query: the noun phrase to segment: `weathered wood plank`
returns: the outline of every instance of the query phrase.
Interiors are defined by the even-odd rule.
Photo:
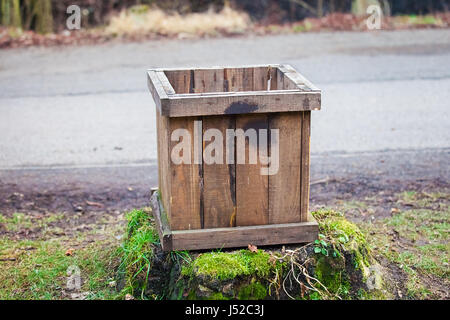
[[[160,195],[158,191],[157,191],[152,194],[150,201],[150,206],[152,210],[152,214],[155,220],[157,230],[159,235],[161,246],[164,251],[168,251],[172,250],[172,234],[170,229],[170,225],[161,203],[160,199]]]
[[[175,91],[168,79],[164,72],[160,71],[159,70],[156,74],[167,96],[175,94]]]
[[[253,79],[253,68],[224,68],[224,92],[233,92],[252,91],[254,86]]]
[[[253,91],[231,92],[211,92],[203,93],[181,94],[176,94],[176,96],[171,98],[173,100],[190,98],[200,100],[203,98],[221,97],[220,98],[227,96],[230,97],[243,96],[241,97],[261,96],[282,95],[280,96],[287,95],[291,95],[297,93],[301,93],[301,89],[300,91],[297,87],[296,89],[278,90],[273,90],[269,92],[261,92],[261,93]]]
[[[268,204],[268,175],[261,175],[261,169],[263,166],[257,153],[261,147],[258,134],[259,129],[267,129],[267,115],[263,114],[260,115],[248,115],[236,117],[236,130],[241,129],[245,132],[255,132],[256,139],[246,138],[241,140],[237,135],[236,140],[236,194],[237,203],[236,220],[236,226],[262,225],[269,223]],[[256,154],[256,159],[250,159],[251,153]],[[245,159],[243,165],[239,158],[242,155]]]
[[[166,106],[162,111],[162,114],[171,117],[176,117],[231,114],[284,112],[311,110],[316,110],[320,109],[321,100],[320,93],[302,92],[296,90],[283,92],[275,91],[258,91],[221,94],[205,94],[197,96],[193,95],[178,96],[177,94],[169,97]]]
[[[301,207],[301,221],[304,222],[308,220],[309,206],[310,179],[310,127],[311,111],[306,111],[302,113],[302,124],[301,147],[301,200],[302,198]]]
[[[296,84],[290,77],[288,77],[286,73],[282,71],[281,67],[279,68],[277,68],[277,89],[280,90],[288,90],[299,89]]]
[[[158,161],[158,176],[159,186],[162,202],[166,212],[169,217],[170,216],[171,178],[169,174],[170,157],[169,150],[170,143],[169,142],[169,118],[167,117],[161,116],[157,110],[156,114],[157,132],[158,137],[157,141]]]
[[[277,73],[278,67],[270,66],[269,67],[269,74],[270,86],[270,90],[277,90]]]
[[[272,156],[278,149],[279,159],[279,166],[277,174],[269,175],[269,224],[301,222],[301,216],[300,203],[301,189],[300,185],[301,179],[301,146],[302,124],[302,115],[299,111],[295,113],[282,113],[269,115],[269,125],[270,129],[278,129],[279,137],[277,140],[270,139],[270,152]]]
[[[302,75],[293,68],[292,66],[288,65],[284,65],[279,67],[279,69],[291,78],[293,82],[295,82],[298,86],[300,88],[303,90],[316,92],[320,92],[322,91],[318,88]]]
[[[214,141],[215,138],[205,136],[205,132],[209,129],[217,129],[225,139],[226,137],[226,129],[235,129],[235,120],[233,116],[225,116],[223,117],[213,116],[203,118],[203,131],[204,137],[213,140],[209,142],[204,142],[204,152],[205,158],[203,164],[204,190],[203,196],[204,206],[204,228],[229,227],[233,227],[236,214],[235,164],[227,164],[226,153],[226,146],[222,140]],[[218,157],[219,149],[215,148],[214,152],[211,151],[214,146],[222,146],[222,152],[219,163],[208,163]]]
[[[256,91],[266,91],[270,89],[270,87],[268,87],[268,82],[270,75],[270,68],[268,67],[255,67],[253,71],[253,90]]]
[[[152,95],[156,107],[159,112],[161,112],[163,108],[162,109],[162,105],[168,98],[168,97],[155,71],[148,71],[147,74],[147,85],[149,90]]]
[[[194,154],[196,145],[194,142],[194,122],[195,118],[174,118],[170,120],[170,133],[171,137],[170,141],[171,159],[169,159],[170,165],[171,187],[170,210],[170,221],[172,230],[179,230],[200,229],[202,225],[201,198],[202,194],[202,165],[194,163]],[[177,152],[173,148],[182,141],[172,141],[172,133],[177,129],[185,129],[189,132],[191,140],[190,147],[190,158],[188,163],[175,164],[173,160],[173,155]]]
[[[191,89],[192,87],[192,82],[191,80],[193,71],[187,70],[173,70],[169,71],[164,71],[165,74],[170,83],[174,90],[177,94],[181,94],[193,92]]]
[[[200,69],[194,71],[194,92],[197,93],[223,92],[224,84],[224,69],[204,70]]]
[[[156,71],[175,71],[206,70],[212,70],[224,68],[232,69],[245,68],[269,67],[276,68],[282,65],[278,64],[256,64],[254,65],[235,66],[229,65],[230,66],[225,66],[195,67],[196,66],[188,67],[184,67],[162,68],[153,68],[147,70]]]
[[[172,231],[172,244],[173,250],[195,250],[215,248],[222,248],[245,247],[249,244],[253,244],[258,246],[297,243],[313,242],[317,238],[318,230],[318,224],[314,221],[301,223],[281,224],[227,228],[222,228],[182,231]]]

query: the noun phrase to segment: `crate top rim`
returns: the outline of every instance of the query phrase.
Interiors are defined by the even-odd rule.
[[[285,112],[321,110],[321,90],[314,85],[291,66],[287,64],[260,64],[258,65],[223,66],[192,67],[154,68],[147,69],[148,87],[152,95],[158,110],[162,116],[175,117],[253,113]],[[295,84],[296,89],[270,90],[246,91],[218,92],[192,93],[176,93],[166,75],[165,71],[212,70],[217,70],[239,68],[255,68],[257,67],[269,67],[276,68]],[[222,105],[226,102],[230,105],[225,109],[220,107],[214,110],[211,105]],[[287,105],[280,105],[280,99],[291,102]]]

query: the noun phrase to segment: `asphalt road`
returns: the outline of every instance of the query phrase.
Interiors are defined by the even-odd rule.
[[[269,63],[289,63],[323,90],[322,110],[313,112],[311,145],[312,159],[312,179],[328,176],[343,176],[382,172],[408,179],[428,178],[433,177],[449,181],[450,118],[450,29],[363,33],[321,33],[198,40],[166,40],[141,43],[112,43],[95,46],[17,49],[0,51],[0,182],[17,185],[26,184],[39,186],[48,181],[55,188],[71,182],[96,185],[138,185],[144,188],[156,183],[156,144],[154,104],[146,86],[145,70],[150,67],[231,65]],[[389,159],[389,163],[377,161],[381,154]],[[45,179],[56,174],[57,178]]]

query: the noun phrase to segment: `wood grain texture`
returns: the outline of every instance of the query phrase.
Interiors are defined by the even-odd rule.
[[[159,198],[160,198],[160,193],[157,191],[152,194],[150,201],[150,206],[152,210],[152,214],[155,220],[157,232],[158,232],[162,248],[164,251],[168,251],[172,250],[172,234],[170,229],[170,225]]]
[[[245,152],[245,164],[240,164],[237,160],[236,167],[236,198],[237,202],[236,221],[236,226],[263,225],[269,223],[268,204],[268,175],[260,175],[260,170],[263,166],[257,156],[257,164],[251,164],[249,160],[249,155],[251,151],[258,152],[258,143],[251,143],[249,139],[245,138],[245,149],[240,148],[238,139],[236,139],[236,158],[238,161],[239,153]],[[236,117],[236,129],[243,129],[244,132],[250,129],[254,129],[258,133],[259,129],[267,129],[267,115],[248,115]]]
[[[281,224],[258,226],[208,229],[185,231],[172,231],[172,246],[174,250],[192,250],[220,248],[247,247],[248,244],[253,244],[257,246],[311,242],[317,239],[318,229],[318,224],[314,221],[309,222],[289,224]]]
[[[210,70],[194,70],[194,83],[193,85],[195,94],[196,93],[220,92],[224,92],[224,69],[218,69]]]
[[[253,64],[251,65],[244,65],[234,66],[230,65],[224,66],[219,66],[197,67],[184,67],[162,68],[153,68],[148,70],[157,71],[187,71],[194,70],[192,71],[201,70],[212,70],[224,68],[233,69],[250,68],[267,67],[271,67],[275,69],[283,65],[279,64]]]
[[[311,111],[302,112],[302,120],[301,151],[301,200],[302,198],[301,207],[301,221],[303,222],[308,221],[309,214],[309,204],[310,182],[310,129]]]
[[[161,112],[163,108],[162,109],[162,104],[166,101],[168,100],[168,96],[165,91],[155,71],[148,71],[147,74],[147,85],[150,92],[155,103],[155,105],[158,111]],[[168,113],[168,110],[164,112]]]
[[[176,94],[175,93],[175,91],[173,88],[164,72],[160,71],[159,70],[156,74],[167,96]]]
[[[223,145],[222,163],[207,164],[205,160],[203,164],[204,190],[203,192],[204,210],[204,228],[230,227],[234,226],[236,211],[235,169],[235,164],[227,164],[226,157],[226,144],[222,141],[218,141]],[[235,129],[235,120],[233,116],[218,117],[218,116],[203,117],[203,132],[209,129],[215,129],[219,130],[224,138],[226,138],[226,129]],[[204,150],[207,150],[207,146],[214,141],[204,142]]]
[[[218,93],[183,95],[173,95],[168,98],[162,114],[171,117],[199,116],[206,115],[236,114],[259,113],[286,112],[291,112],[309,110],[316,110],[320,109],[321,100],[320,93],[314,92],[302,92],[297,89],[279,92],[279,90],[261,91]]]
[[[268,90],[269,69],[268,67],[258,67],[253,69],[253,90],[256,91],[264,91]]]
[[[278,68],[277,71],[277,88],[278,90],[295,89],[299,89],[294,81],[289,77],[287,75],[285,72],[283,72],[281,68]]]
[[[200,229],[202,225],[201,198],[202,194],[202,165],[193,163],[195,149],[194,151],[195,144],[193,143],[194,131],[194,118],[178,118],[174,119],[170,119],[170,135],[174,130],[182,128],[188,130],[191,136],[191,164],[184,163],[176,164],[170,161],[171,190],[170,207],[170,221],[172,230],[181,230]],[[170,149],[173,153],[174,146],[178,144],[178,141],[170,141]]]
[[[269,69],[269,77],[271,81],[270,82],[270,90],[276,90],[278,89],[277,84],[277,70],[279,70],[275,67],[270,66]]]
[[[253,70],[253,91],[260,91],[277,90],[277,68],[267,66],[265,67],[255,67]],[[268,82],[270,79],[270,83]]]
[[[158,164],[158,175],[159,187],[162,201],[165,211],[170,218],[170,209],[171,187],[171,177],[169,169],[170,164],[169,159],[170,161],[169,146],[170,146],[169,139],[169,118],[167,117],[161,116],[157,110],[156,114],[157,132],[158,137],[157,142]]]
[[[307,79],[301,74],[295,70],[292,66],[288,65],[283,65],[278,67],[278,69],[290,78],[297,86],[299,88],[303,91],[310,91],[319,92],[322,91],[318,88]]]
[[[301,192],[301,146],[302,124],[302,114],[299,112],[295,113],[287,113],[271,114],[269,118],[269,125],[270,129],[279,129],[279,138],[276,142],[271,139],[270,150],[271,156],[278,148],[279,158],[279,164],[278,173],[274,175],[269,175],[269,223],[273,224],[301,222],[301,216],[300,200]]]
[[[174,90],[176,94],[181,94],[193,92],[191,89],[192,87],[192,77],[191,73],[193,73],[189,70],[173,70],[169,71],[164,72],[166,76]]]
[[[254,86],[253,73],[253,68],[224,68],[224,77],[225,81],[224,90],[226,92],[252,91]]]

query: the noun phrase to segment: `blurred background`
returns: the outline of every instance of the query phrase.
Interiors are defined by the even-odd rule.
[[[86,0],[75,1],[65,0],[58,1],[46,0],[0,0],[1,25],[8,27],[14,27],[20,30],[30,30],[42,33],[60,32],[66,29],[67,9],[70,5],[75,4],[82,8],[82,28],[91,28],[113,24],[116,28],[121,21],[124,25],[128,21],[128,26],[123,25],[119,32],[131,32],[131,29],[141,22],[142,31],[171,34],[176,33],[177,30],[157,26],[151,20],[159,15],[170,16],[171,23],[175,22],[174,15],[181,19],[179,15],[184,16],[195,13],[197,20],[202,20],[203,16],[228,10],[225,14],[229,21],[216,28],[224,31],[237,32],[250,28],[250,23],[264,26],[298,22],[307,18],[321,18],[335,15],[335,21],[323,21],[318,23],[324,27],[327,23],[336,28],[358,28],[358,25],[348,26],[352,21],[355,25],[355,18],[348,15],[359,17],[367,15],[367,7],[371,5],[378,5],[387,19],[385,26],[392,24],[417,25],[442,25],[448,21],[445,14],[449,8],[449,3],[445,0],[286,0],[158,0],[106,0],[102,1]],[[203,25],[204,30],[197,30],[198,33],[210,33],[211,26]],[[306,28],[318,27],[306,24]],[[232,30],[234,22],[238,28]],[[299,24],[296,31],[302,31]],[[147,20],[144,27],[142,20]],[[242,19],[247,21],[236,21]]]

